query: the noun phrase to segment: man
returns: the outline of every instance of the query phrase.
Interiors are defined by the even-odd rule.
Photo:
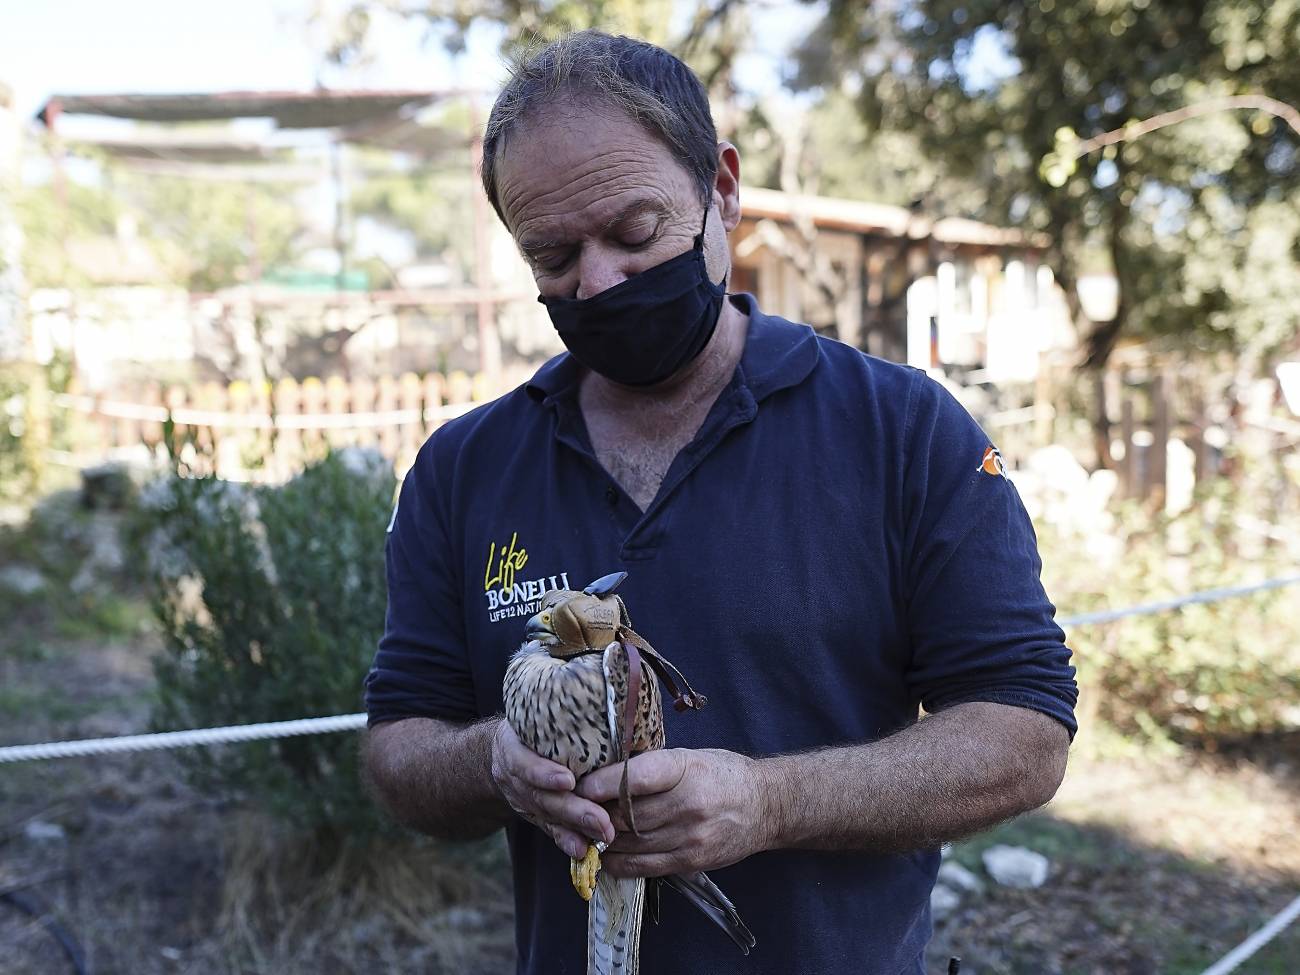
[[[388,542],[389,618],[366,689],[371,719],[367,762],[377,790],[399,819],[435,835],[472,837],[507,826],[514,870],[520,972],[582,972],[586,908],[569,888],[566,855],[581,855],[588,838],[612,842],[604,867],[617,876],[709,870],[759,939],[748,959],[671,893],[642,937],[645,973],[921,973],[939,844],[1048,801],[1063,776],[1076,692],[1068,653],[1041,584],[1033,530],[988,441],[958,404],[920,372],[877,360],[761,312],[750,295],[725,296],[729,233],[740,222],[738,151],[716,137],[702,85],[679,60],[647,43],[587,31],[561,39],[520,65],[496,102],[487,126],[482,175],[488,195],[525,257],[569,353],[549,362],[522,388],[440,429],[423,448],[404,484]],[[633,758],[629,773],[640,836],[626,832],[616,807],[619,768],[602,770],[582,780],[525,749],[500,717],[502,673],[545,589],[576,587],[621,568],[633,624],[711,700],[704,712],[668,716],[668,749]]]

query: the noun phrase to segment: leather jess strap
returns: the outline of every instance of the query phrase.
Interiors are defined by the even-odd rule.
[[[641,655],[636,646],[627,640],[619,640],[627,658],[628,674],[623,720],[622,737],[623,768],[620,783],[619,797],[620,807],[633,835],[639,835],[633,814],[629,783],[629,764],[635,738],[635,724],[637,715],[643,672]]]
[[[640,650],[649,666],[666,686],[674,701],[674,709],[679,712],[702,709],[707,703],[707,698],[703,695],[695,692],[683,675],[676,667],[663,657],[642,637],[629,627],[621,627],[619,631],[620,641],[624,647],[634,646]]]
[[[619,626],[617,640],[627,658],[627,688],[618,743],[621,747],[623,764],[619,793],[619,805],[632,833],[639,836],[633,815],[629,783],[629,765],[636,737],[636,723],[643,680],[647,678],[646,667],[657,677],[662,680],[672,697],[676,711],[703,708],[708,701],[704,696],[695,692],[678,669],[660,655],[641,637],[627,626]]]
[[[635,724],[639,702],[643,671],[641,655],[635,645],[626,641],[620,641],[628,662],[628,676],[622,735],[622,750],[625,761],[631,756],[635,737]]]

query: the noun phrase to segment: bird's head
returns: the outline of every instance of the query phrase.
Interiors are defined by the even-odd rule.
[[[525,641],[535,641],[553,657],[566,658],[603,649],[616,639],[618,627],[627,621],[621,601],[611,590],[618,584],[599,586],[604,580],[599,580],[581,592],[570,590],[553,590],[543,596],[541,608],[526,624]]]

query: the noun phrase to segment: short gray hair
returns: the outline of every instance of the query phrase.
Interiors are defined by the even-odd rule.
[[[704,86],[686,64],[662,48],[628,36],[613,36],[593,29],[565,35],[541,49],[518,56],[512,66],[511,76],[494,103],[486,127],[483,144],[481,176],[488,199],[504,222],[496,187],[497,162],[510,132],[538,109],[565,96],[602,102],[622,111],[663,142],[696,182],[704,204],[709,200],[717,175],[717,135]]]

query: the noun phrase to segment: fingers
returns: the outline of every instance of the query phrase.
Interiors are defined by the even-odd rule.
[[[682,781],[687,769],[687,751],[679,749],[665,749],[634,755],[628,764],[629,792],[634,796],[646,796],[671,791]],[[623,763],[617,763],[591,773],[583,778],[576,790],[579,795],[595,802],[607,802],[618,798],[623,770]]]
[[[654,853],[638,854],[616,853],[612,849],[601,856],[601,867],[614,877],[655,877],[690,872],[697,869],[681,851],[669,851]]]
[[[525,746],[507,722],[502,721],[494,745],[499,744],[504,767],[515,777],[536,789],[573,790],[576,778],[567,767],[543,757]]]
[[[647,835],[680,818],[682,811],[676,800],[665,794],[657,794],[649,796],[640,796],[633,800],[633,811],[639,835]],[[603,806],[607,811],[614,828],[619,835],[631,834],[631,825],[628,821],[621,803],[617,800],[611,800]]]
[[[607,811],[598,805],[568,792],[550,792],[543,790],[535,790],[531,795],[527,816],[536,822],[565,829],[593,840],[602,840],[607,843],[615,839],[615,830]],[[585,851],[585,840],[583,847],[578,855]]]
[[[492,776],[505,801],[522,817],[543,829],[567,855],[581,857],[585,852],[588,839],[612,842],[615,832],[607,811],[597,804],[572,792],[575,778],[569,769],[536,754],[522,744],[507,723],[502,721],[493,739]]]
[[[585,855],[589,842],[588,838],[558,826],[541,827],[551,838],[559,849],[568,856],[574,859],[580,859]]]

